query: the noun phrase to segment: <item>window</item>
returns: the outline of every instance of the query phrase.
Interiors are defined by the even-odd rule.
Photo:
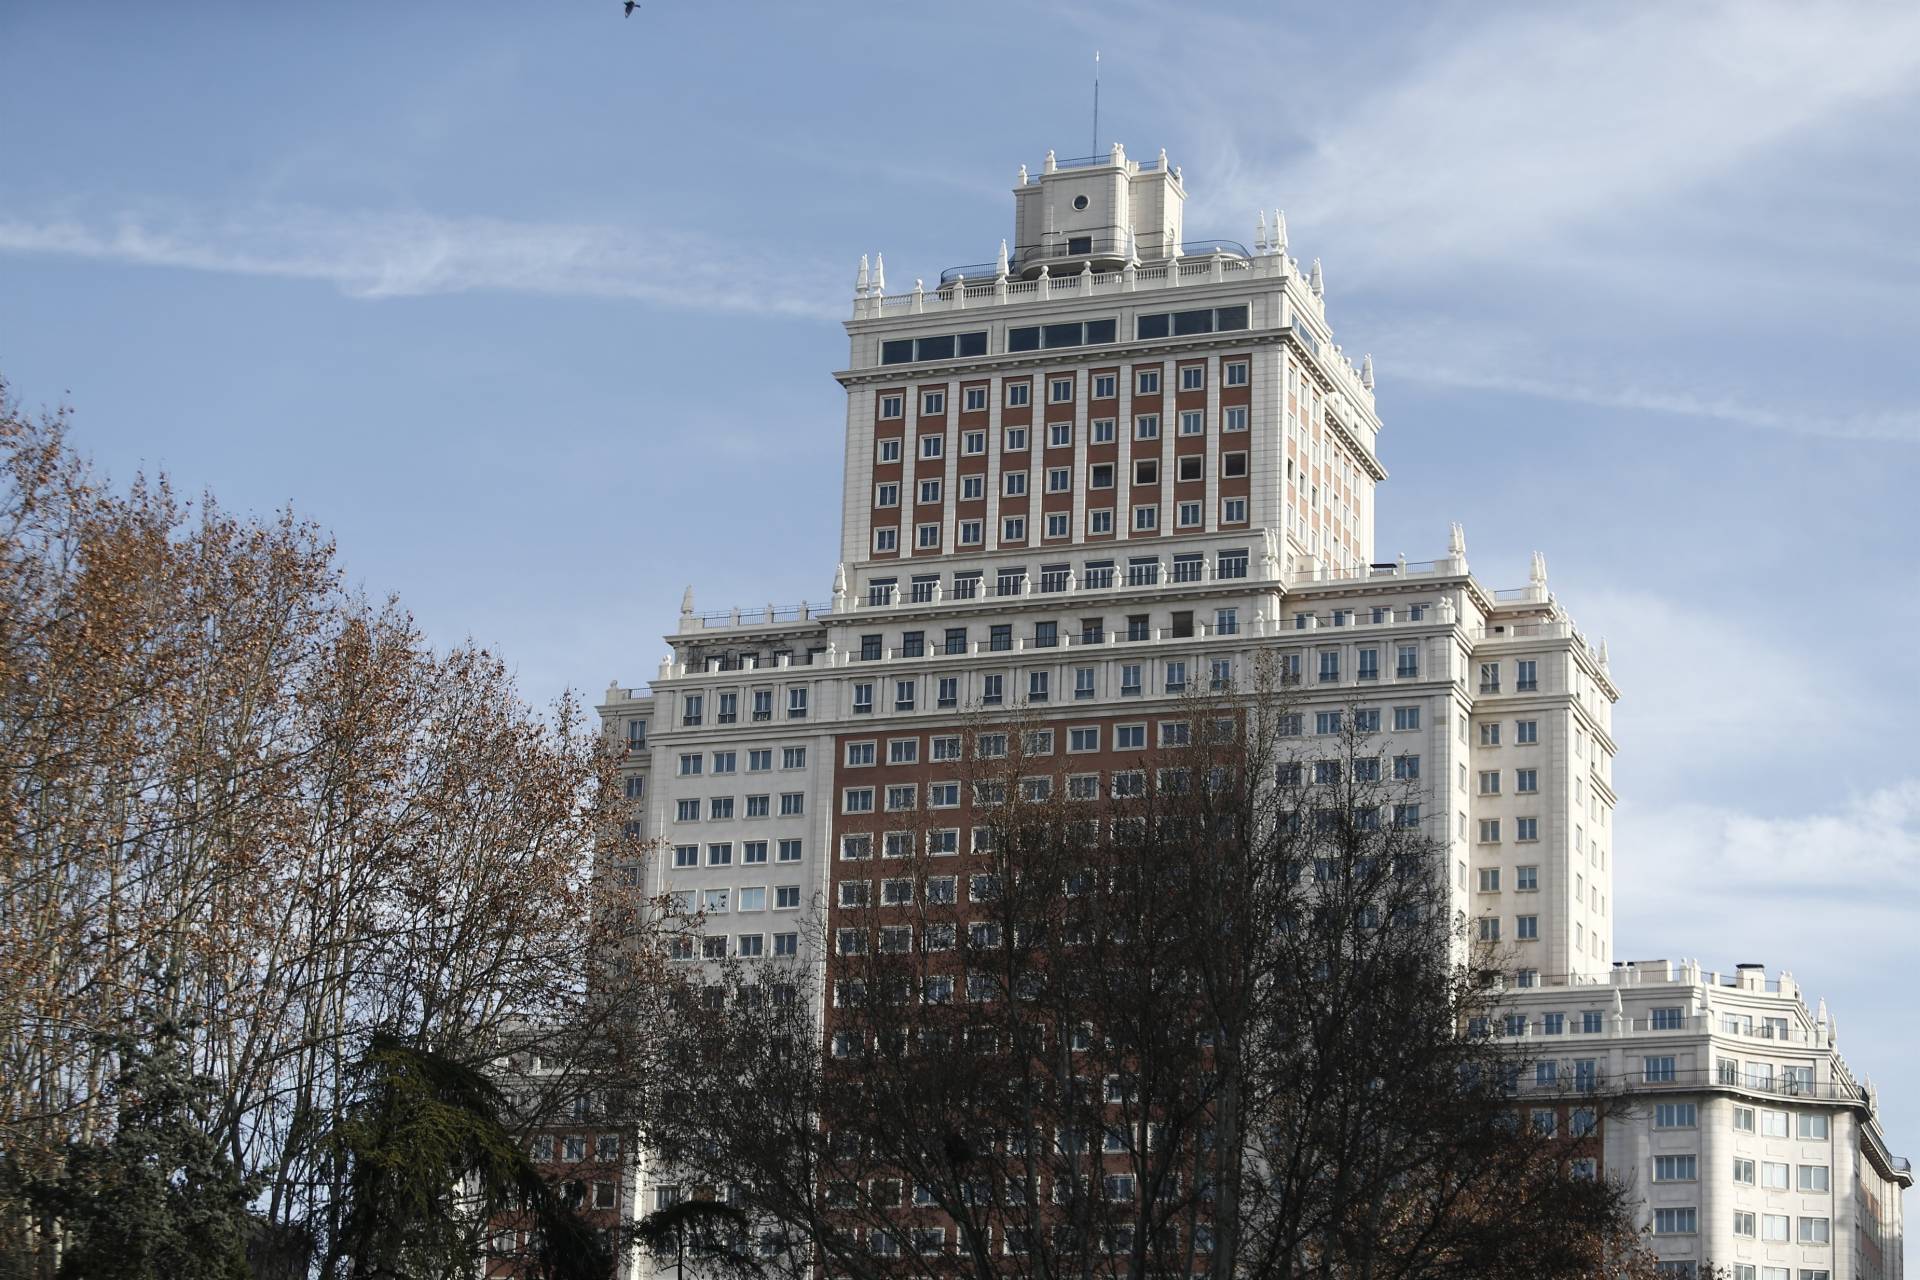
[[[897,463],[901,461],[902,441],[899,437],[892,437],[880,441],[879,462],[883,463]]]
[[[1154,531],[1157,527],[1157,506],[1148,505],[1134,507],[1133,512],[1133,530],[1138,531]]]
[[[1222,499],[1222,523],[1227,524],[1245,523],[1248,518],[1247,499],[1233,497]]]
[[[1136,390],[1138,394],[1157,394],[1161,391],[1160,382],[1161,374],[1159,368],[1138,370],[1136,381]]]
[[[1756,1163],[1752,1158],[1734,1157],[1732,1161],[1732,1181],[1737,1184],[1750,1186],[1757,1185]]]
[[[1538,838],[1538,819],[1534,817],[1517,817],[1515,821],[1515,837],[1518,842],[1536,842]]]
[[[1484,819],[1479,822],[1479,842],[1483,844],[1496,844],[1500,842],[1500,821],[1496,819]]]
[[[1500,892],[1500,868],[1483,868],[1478,873],[1478,887],[1480,892]]]
[[[1498,795],[1500,791],[1500,771],[1481,771],[1478,775],[1479,794],[1484,795]]]
[[[1760,1131],[1762,1136],[1773,1138],[1787,1138],[1789,1134],[1789,1117],[1787,1113],[1778,1111],[1761,1111],[1760,1116],[1761,1124]]]
[[[1090,425],[1090,443],[1097,445],[1115,443],[1116,437],[1116,420],[1111,418],[1093,420]]]
[[[964,389],[963,396],[963,410],[971,412],[985,411],[986,407],[987,388],[983,386],[972,386]]]
[[[707,866],[724,866],[732,864],[733,847],[731,842],[708,844],[708,851]]]
[[[1655,1235],[1680,1234],[1693,1234],[1697,1232],[1697,1209],[1691,1207],[1683,1208],[1656,1209],[1654,1213],[1654,1231]]]
[[[844,788],[843,795],[843,813],[871,813],[874,808],[875,790],[871,787]]]
[[[1075,699],[1092,699],[1095,695],[1095,669],[1091,667],[1075,668],[1075,682],[1073,695]]]
[[[1830,1191],[1830,1167],[1825,1165],[1799,1165],[1798,1170],[1798,1190],[1804,1193],[1826,1193]]]
[[[1010,543],[1024,541],[1026,537],[1026,521],[1024,517],[1008,517],[1003,519],[1002,541]]]
[[[1775,1243],[1785,1243],[1791,1240],[1789,1215],[1761,1214],[1761,1239],[1766,1242]]]
[[[1534,691],[1538,690],[1537,665],[1536,660],[1517,660],[1516,667],[1515,687],[1517,691]]]
[[[1179,412],[1179,435],[1186,437],[1200,436],[1204,434],[1204,414],[1197,410]]]
[[[1798,1136],[1804,1140],[1827,1140],[1829,1136],[1829,1117],[1823,1114],[1799,1114],[1798,1119]]]
[[[1643,1061],[1644,1080],[1649,1083],[1673,1083],[1676,1079],[1676,1059],[1670,1055],[1646,1056]]]
[[[1005,389],[1006,404],[1010,407],[1024,407],[1030,403],[1031,385],[1028,381],[1007,382]]]
[[[1160,434],[1160,424],[1159,415],[1155,414],[1136,415],[1135,440],[1151,440],[1158,439]]]
[[[1654,1161],[1653,1181],[1658,1182],[1689,1181],[1697,1181],[1697,1157],[1693,1155],[1674,1155],[1672,1156],[1657,1156]]]
[[[1481,941],[1493,942],[1500,940],[1500,920],[1496,917],[1481,917],[1478,921],[1478,936]]]
[[[1022,452],[1028,450],[1028,428],[1024,426],[1009,426],[1005,432],[1005,451],[1010,452]]]
[[[1223,364],[1223,373],[1226,386],[1244,386],[1249,384],[1249,364],[1245,361],[1236,361]]]
[[[1480,663],[1480,671],[1479,689],[1480,693],[1498,693],[1500,689],[1500,663]]]
[[[979,545],[983,540],[983,521],[975,520],[962,520],[959,525],[958,542],[962,545]]]
[[[1088,515],[1088,534],[1111,534],[1114,530],[1114,513],[1112,509],[1089,510]]]
[[[1004,495],[1012,497],[1022,496],[1027,493],[1027,473],[1023,471],[1008,471],[1003,476]]]
[[[1689,1102],[1684,1103],[1658,1103],[1654,1110],[1654,1128],[1696,1128],[1696,1104]],[[1669,1058],[1665,1061],[1670,1065],[1673,1059]]]
[[[847,742],[845,755],[847,767],[872,766],[876,760],[876,744],[872,741]]]
[[[1117,394],[1117,377],[1113,374],[1095,374],[1092,381],[1092,399],[1111,399]]]

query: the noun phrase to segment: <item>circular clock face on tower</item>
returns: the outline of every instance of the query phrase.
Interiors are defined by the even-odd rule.
[[[1087,195],[1077,195],[1073,201],[1073,208],[1076,210],[1085,210],[1088,206],[1089,201]]]

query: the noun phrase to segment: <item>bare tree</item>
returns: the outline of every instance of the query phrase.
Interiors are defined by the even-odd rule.
[[[759,1223],[762,1268],[825,1267],[853,1277],[1243,1277],[1577,1276],[1642,1264],[1621,1188],[1575,1175],[1590,1136],[1522,1122],[1512,1089],[1525,1057],[1483,1026],[1498,994],[1449,902],[1444,854],[1414,780],[1395,780],[1373,732],[1352,715],[1305,750],[1293,690],[1258,671],[1243,689],[1193,697],[1157,716],[1156,741],[1087,764],[1066,762],[1045,720],[968,726],[970,850],[947,850],[929,831],[874,833],[871,880],[841,852],[840,894],[819,932],[827,976],[816,1002],[804,968],[747,963],[690,979],[667,1037],[683,1057],[648,1129],[666,1163]]]
[[[219,1087],[210,1127],[226,1157],[261,1191],[257,1225],[290,1255],[330,1262],[350,1173],[331,1134],[352,1098],[351,1067],[376,1031],[474,1066],[527,1050],[584,1062],[625,1052],[603,1030],[632,1024],[613,1007],[645,984],[647,947],[607,948],[606,932],[643,927],[594,872],[594,857],[638,856],[623,830],[615,753],[569,699],[543,715],[521,700],[502,661],[481,649],[435,652],[397,603],[371,604],[346,591],[329,539],[291,514],[261,522],[179,499],[163,479],[110,489],[67,447],[64,416],[26,417],[0,387],[0,700],[0,762],[9,832],[0,864],[0,1145],[21,1176],[57,1178],[69,1144],[112,1140],[103,1087],[117,1071],[113,1039],[137,1031],[136,1010],[151,1009],[190,1032],[190,1066]],[[0,1202],[0,1254],[50,1275],[63,1227]],[[595,957],[628,956],[621,983],[595,982]]]

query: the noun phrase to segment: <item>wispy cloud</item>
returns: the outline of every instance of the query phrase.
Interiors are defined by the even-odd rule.
[[[1788,433],[1844,439],[1920,443],[1920,409],[1880,410],[1838,415],[1812,410],[1768,408],[1725,396],[1703,396],[1692,392],[1646,387],[1604,385],[1599,382],[1523,376],[1492,370],[1418,365],[1393,367],[1395,375],[1412,381],[1609,408],[1653,412],[1706,419]]]
[[[1741,1],[1687,6],[1529,8],[1489,13],[1480,22],[1408,26],[1368,43],[1380,66],[1370,77],[1340,57],[1253,82],[1269,86],[1273,110],[1242,111],[1239,119],[1277,122],[1300,133],[1299,144],[1263,162],[1245,123],[1218,134],[1232,177],[1220,196],[1248,209],[1292,194],[1303,223],[1326,229],[1372,269],[1495,257],[1551,243],[1572,231],[1608,224],[1726,172],[1838,113],[1886,98],[1913,96],[1920,67],[1920,9],[1880,5],[1790,6]],[[1263,41],[1247,50],[1264,59],[1271,54]]]
[[[701,235],[588,223],[543,223],[412,213],[338,213],[307,207],[261,209],[213,220],[185,215],[127,214],[111,220],[0,218],[0,252],[75,257],[158,267],[319,281],[331,284],[353,297],[376,299],[490,290],[638,300],[662,306],[711,311],[747,311],[836,319],[846,312],[841,274]]]

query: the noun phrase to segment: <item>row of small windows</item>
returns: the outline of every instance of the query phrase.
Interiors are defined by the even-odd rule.
[[[1204,502],[1187,500],[1174,505],[1174,528],[1199,529],[1203,526]],[[1140,504],[1131,509],[1131,529],[1137,533],[1154,533],[1161,525],[1159,504]],[[1030,528],[1027,515],[1002,517],[999,542],[1008,545],[1027,542]],[[962,547],[983,546],[986,523],[983,519],[961,519],[956,524],[956,544]],[[1115,509],[1108,506],[1086,512],[1086,531],[1089,536],[1110,535],[1115,531]],[[1220,525],[1245,525],[1248,521],[1248,500],[1243,497],[1230,497],[1220,500]],[[1051,541],[1071,537],[1071,514],[1067,512],[1043,513],[1043,537]],[[914,546],[922,551],[941,547],[942,524],[934,522],[917,525]],[[899,548],[898,530],[890,526],[874,530],[874,550],[877,555],[896,553]]]
[[[1161,677],[1158,691],[1174,695],[1198,688],[1201,680],[1210,691],[1221,692],[1232,689],[1234,678],[1232,659],[1214,659],[1204,670],[1185,659],[1169,659],[1155,669],[1143,663],[1120,663],[1109,674],[1110,685],[1116,675],[1120,697],[1144,697],[1149,670]],[[1030,705],[1053,702],[1056,690],[1052,668],[1026,671],[1024,690],[1017,682],[1010,693]],[[977,700],[966,700],[966,704],[990,707],[1006,705],[1010,694],[1004,673],[980,674]],[[892,707],[895,712],[912,712],[923,708],[920,680],[903,677],[892,682]],[[933,704],[937,709],[954,709],[963,705],[964,677],[934,677]],[[1063,689],[1059,696],[1076,700],[1096,699],[1099,667],[1087,666],[1073,669],[1073,685],[1070,695]],[[851,712],[857,715],[873,714],[876,706],[876,682],[858,681],[851,684]]]
[[[699,726],[706,723],[707,694],[702,693],[685,693],[681,699],[683,726]],[[739,693],[730,691],[715,694],[715,724],[730,724],[739,722],[740,714]],[[775,691],[771,689],[750,690],[750,716],[755,723],[774,719]],[[809,691],[803,684],[787,687],[786,710],[788,719],[804,719],[808,713]],[[804,767],[804,748],[788,748],[788,755],[797,750],[802,753],[801,763],[784,767]],[[756,764],[749,767],[757,771],[761,766]]]
[[[730,821],[741,815],[749,819],[774,816],[770,794],[746,795],[744,809],[739,809],[734,796],[715,796],[704,798],[705,821]],[[689,797],[676,800],[675,821],[684,823],[703,821],[703,798]],[[805,814],[805,793],[792,792],[779,794],[778,817],[799,817]]]
[[[670,894],[674,909],[683,916],[691,916],[697,912],[708,915],[725,914],[731,912],[757,912],[769,909],[768,886],[747,886],[736,888],[723,887],[700,890],[676,890]],[[798,885],[773,886],[772,910],[798,910],[801,906],[801,891]]]
[[[945,599],[969,599],[1028,595],[1030,589],[1039,594],[1064,593],[1072,587],[1088,590],[1108,589],[1123,583],[1129,587],[1152,587],[1165,580],[1175,583],[1206,581],[1207,559],[1204,553],[1177,553],[1166,563],[1158,556],[1131,556],[1123,567],[1112,558],[1083,561],[1077,576],[1070,563],[1042,564],[1032,577],[1024,564],[997,567],[990,583],[983,571],[955,571],[945,589]],[[1246,578],[1250,556],[1245,548],[1226,548],[1214,554],[1213,575],[1216,580]],[[943,587],[939,573],[913,576],[907,586],[907,600],[912,603],[931,603]],[[901,587],[896,577],[870,579],[865,596],[870,607],[893,605]]]
[[[738,844],[741,865],[767,865],[770,851],[777,848],[777,861],[782,864],[797,864],[803,860],[803,842],[798,839],[782,839],[775,842],[764,840],[748,840]],[[705,846],[706,866],[715,867],[734,865],[736,849],[735,842],[711,842]],[[701,846],[697,844],[679,844],[672,848],[672,864],[675,869],[693,869],[701,866]],[[793,902],[780,902],[780,906],[798,906],[798,890],[795,886]]]
[[[1047,378],[1048,404],[1069,404],[1074,401],[1078,385],[1077,375]],[[1024,379],[1003,382],[1004,404],[1011,409],[1032,405],[1032,381]],[[1177,388],[1184,392],[1202,391],[1207,387],[1205,364],[1191,364],[1178,367]],[[1162,390],[1162,370],[1157,367],[1136,369],[1133,374],[1137,395],[1158,396]],[[1250,361],[1232,359],[1222,365],[1222,380],[1227,387],[1243,387],[1250,384]],[[946,391],[943,387],[921,390],[920,416],[939,416],[947,412]],[[1118,374],[1098,373],[1091,375],[1091,400],[1105,400],[1117,397]],[[880,395],[879,416],[884,421],[904,418],[905,396],[904,392],[885,392]],[[987,408],[988,387],[981,385],[962,388],[962,411],[979,412]]]
[[[1180,482],[1196,482],[1204,479],[1206,455],[1192,454],[1176,458],[1170,475]],[[1161,481],[1160,458],[1145,458],[1132,461],[1132,478],[1135,486],[1158,485]],[[1117,463],[1091,463],[1086,470],[1090,489],[1113,489],[1116,485]],[[1219,474],[1226,479],[1247,476],[1249,453],[1240,451],[1219,454]],[[1051,467],[1044,471],[1044,493],[1064,493],[1072,491],[1072,467]],[[917,505],[937,505],[943,501],[944,483],[941,478],[919,479],[915,491]],[[1024,470],[1003,471],[1001,489],[1004,496],[1021,498],[1029,493],[1029,473]],[[959,477],[959,501],[984,500],[986,475],[982,473]],[[875,507],[892,508],[900,506],[901,486],[897,480],[875,484]]]
[[[1831,1221],[1829,1216],[1801,1216],[1798,1220],[1798,1234],[1794,1234],[1790,1215],[1759,1214],[1757,1224],[1755,1213],[1737,1211],[1734,1215],[1734,1236],[1756,1239],[1768,1243],[1788,1243],[1797,1240],[1798,1244],[1823,1246],[1831,1243]],[[1697,1209],[1692,1207],[1655,1209],[1653,1229],[1655,1235],[1695,1234],[1698,1230]],[[1829,1272],[1801,1269],[1802,1280],[1816,1275],[1824,1279]],[[1765,1267],[1761,1272],[1788,1275],[1788,1267]]]
[[[669,949],[669,958],[676,961],[709,960],[722,960],[734,955],[744,958],[758,958],[767,955],[767,934],[745,933],[731,939],[722,934],[708,934],[699,938],[697,946],[694,937],[682,936],[672,939]],[[797,932],[779,932],[771,935],[772,955],[778,958],[790,958],[799,955],[799,936]]]
[[[1203,436],[1206,432],[1206,418],[1203,410],[1179,410],[1174,418],[1178,436],[1188,438]],[[1135,414],[1132,438],[1137,441],[1159,440],[1162,435],[1162,415],[1158,413]],[[1003,427],[1003,453],[1028,452],[1032,436],[1029,425],[1020,424]],[[1117,419],[1097,418],[1089,421],[1088,438],[1090,445],[1109,445],[1117,443]],[[1057,421],[1046,425],[1046,449],[1070,449],[1074,442],[1074,423]],[[919,435],[918,457],[925,462],[944,457],[946,436],[936,430]],[[960,432],[961,456],[978,456],[986,453],[988,433],[985,429],[970,429]],[[1249,420],[1247,406],[1225,406],[1221,412],[1221,430],[1232,433],[1246,431]],[[877,461],[884,466],[902,462],[903,446],[901,436],[891,436],[878,440]]]
[[[734,750],[717,750],[711,753],[711,770],[707,769],[707,754],[700,752],[679,754],[677,768],[678,777],[699,776],[706,772],[716,775],[732,774],[738,771],[739,753]],[[748,750],[747,754],[748,772],[764,772],[773,770],[774,751],[770,748]],[[807,748],[802,745],[782,748],[780,767],[784,770],[804,769],[807,763]],[[735,695],[720,694],[722,700]],[[723,719],[719,723],[731,723]]]
[[[1149,314],[1135,317],[1136,339],[1147,340],[1245,330],[1250,327],[1250,309],[1244,305]],[[1006,351],[1023,352],[1112,344],[1118,340],[1117,318],[1107,318],[1008,328]],[[988,349],[988,330],[883,341],[880,360],[883,365],[914,363],[986,356]]]

